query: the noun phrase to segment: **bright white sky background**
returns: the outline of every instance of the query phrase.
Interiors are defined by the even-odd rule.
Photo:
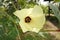
[[[48,5],[48,1],[41,0],[38,2],[44,5]]]

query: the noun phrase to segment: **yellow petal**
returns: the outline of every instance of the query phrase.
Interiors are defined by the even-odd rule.
[[[18,11],[14,12],[14,16],[15,14],[19,19],[23,18],[27,15],[28,11],[28,9],[23,9],[21,10],[16,10]]]

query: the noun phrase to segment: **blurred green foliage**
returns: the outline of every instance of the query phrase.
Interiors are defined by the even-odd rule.
[[[56,2],[60,2],[60,0],[53,0]]]
[[[60,12],[57,6],[52,4],[49,4],[50,7],[54,13],[54,14],[57,18],[59,21],[60,23]]]
[[[48,6],[45,6],[41,4],[41,8],[43,9],[43,13],[48,14]]]

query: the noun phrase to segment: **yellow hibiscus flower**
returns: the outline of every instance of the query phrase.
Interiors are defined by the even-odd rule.
[[[30,31],[38,33],[40,29],[42,29],[43,26],[45,22],[45,14],[44,16],[43,11],[41,7],[36,5],[35,7],[34,5],[34,8],[25,9],[19,10],[18,9],[15,13],[14,11],[14,15],[16,15],[20,20],[19,25],[20,23],[21,28],[23,31],[24,32]]]

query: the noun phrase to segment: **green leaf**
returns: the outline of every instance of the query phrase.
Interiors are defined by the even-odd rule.
[[[59,21],[60,23],[60,13],[58,7],[52,4],[49,4],[50,7],[54,13],[54,14],[57,18]]]
[[[0,40],[16,40],[16,38],[19,34],[19,37],[22,33],[23,32],[19,29],[21,28],[17,29],[18,23],[17,21],[19,20],[16,18],[16,16],[13,17],[4,11],[5,12],[1,11],[0,12]]]

